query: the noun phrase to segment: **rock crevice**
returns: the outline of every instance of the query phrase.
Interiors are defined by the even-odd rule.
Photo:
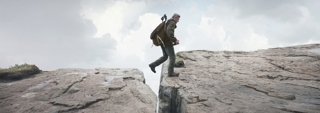
[[[167,77],[167,67],[168,61],[163,64],[159,94],[159,113],[195,113],[248,112],[281,112],[304,113],[317,113],[320,109],[320,70],[319,66],[320,62],[320,44],[312,44],[310,45],[304,45],[280,48],[275,48],[250,52],[241,52],[221,51],[217,52],[200,50],[194,51],[177,52],[177,57],[183,60],[184,67],[180,68],[175,68],[175,71],[180,73],[180,77]]]

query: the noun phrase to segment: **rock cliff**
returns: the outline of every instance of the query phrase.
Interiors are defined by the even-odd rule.
[[[142,72],[136,69],[109,69],[99,68],[97,69],[59,69],[54,71],[42,72],[31,77],[22,80],[10,82],[1,82],[0,85],[0,113],[62,113],[66,112],[71,113],[75,112],[88,113],[151,113],[155,112],[156,104],[156,96],[149,87],[145,84],[145,80]]]
[[[196,51],[177,52],[177,57],[184,61],[177,66],[185,66],[181,68],[175,68],[175,71],[180,73],[180,77],[167,77],[167,62],[163,65],[161,79],[159,94],[160,103],[159,104],[159,113],[222,113],[226,112],[235,113],[263,113],[267,112],[272,113],[300,113],[304,112],[309,113],[319,113],[320,109],[320,44],[315,44],[311,45],[305,45],[281,48],[275,48],[251,52],[229,51],[223,51],[217,52],[200,50]]]

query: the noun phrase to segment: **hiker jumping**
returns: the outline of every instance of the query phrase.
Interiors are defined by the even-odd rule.
[[[172,18],[168,20],[165,24],[164,29],[166,35],[156,40],[160,40],[160,45],[162,50],[163,56],[161,57],[157,60],[150,64],[149,65],[149,66],[154,73],[156,73],[155,68],[164,62],[169,58],[168,72],[168,76],[170,77],[174,77],[179,76],[179,73],[175,73],[174,70],[174,65],[176,57],[175,54],[174,47],[172,46],[180,44],[179,43],[179,42],[174,35],[174,30],[175,30],[177,26],[175,25],[179,22],[180,16],[181,15],[174,13],[176,14],[173,14]],[[156,31],[158,31],[157,29]]]

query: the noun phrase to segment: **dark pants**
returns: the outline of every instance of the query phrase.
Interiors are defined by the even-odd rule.
[[[163,56],[161,57],[157,60],[150,64],[156,67],[157,66],[158,66],[167,60],[168,58],[169,57],[170,62],[169,60],[168,70],[168,74],[171,75],[174,71],[174,63],[176,58],[174,48],[173,46],[165,47],[164,48],[162,44],[161,47],[162,50]]]

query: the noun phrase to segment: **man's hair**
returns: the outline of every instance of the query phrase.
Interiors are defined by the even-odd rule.
[[[180,15],[176,13],[174,13],[172,17],[172,18],[176,17],[180,18]]]

